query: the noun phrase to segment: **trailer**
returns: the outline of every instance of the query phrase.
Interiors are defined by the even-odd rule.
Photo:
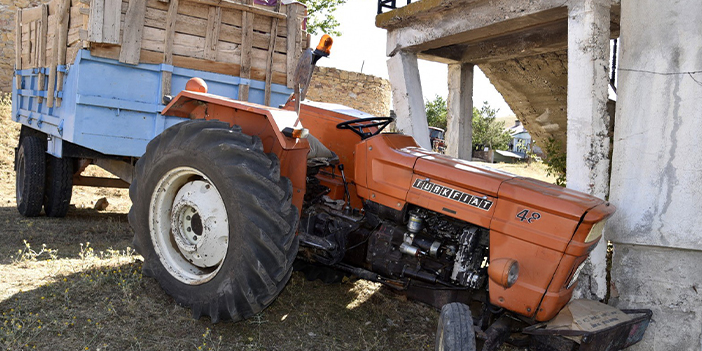
[[[292,91],[295,64],[310,40],[302,28],[306,10],[301,3],[269,1],[273,6],[261,5],[252,1],[168,0],[54,0],[37,7],[17,11],[15,48],[16,56],[12,96],[12,119],[22,125],[15,161],[17,176],[17,207],[26,216],[38,216],[43,208],[47,216],[63,217],[68,209],[72,185],[115,187],[127,188],[132,181],[135,161],[145,153],[147,143],[166,129],[188,119],[161,114],[172,97],[182,91],[190,78],[199,77],[207,84],[209,93],[269,106],[283,105]],[[120,178],[85,177],[81,173],[89,164],[95,164]]]

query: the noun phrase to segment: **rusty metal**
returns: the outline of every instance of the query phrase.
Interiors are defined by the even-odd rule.
[[[523,333],[531,335],[530,350],[541,351],[612,351],[624,349],[640,341],[643,336],[652,316],[652,311],[648,309],[638,309],[636,310],[621,310],[625,313],[631,315],[638,315],[630,320],[608,328],[592,332],[573,330],[551,330],[541,329],[535,326],[530,327],[523,329]],[[580,344],[573,340],[565,337],[581,337]]]

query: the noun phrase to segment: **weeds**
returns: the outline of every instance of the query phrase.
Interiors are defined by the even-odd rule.
[[[10,256],[14,263],[20,263],[32,261],[37,261],[37,257],[38,258],[43,255],[46,257],[48,256],[47,260],[55,260],[57,257],[57,250],[47,248],[45,244],[42,244],[42,248],[38,252],[33,249],[30,244],[27,240],[23,240],[24,248],[17,251],[17,257],[13,256]]]
[[[202,342],[197,348],[197,350],[219,351],[222,350],[222,335],[218,336],[215,340],[210,329],[211,328],[206,328],[206,332],[202,334]]]

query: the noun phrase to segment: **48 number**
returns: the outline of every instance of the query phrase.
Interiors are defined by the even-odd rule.
[[[521,211],[515,216],[521,221],[519,222],[527,221],[527,223],[531,224],[532,222],[537,220],[541,218],[541,217],[540,213],[527,210],[528,209],[525,209]]]

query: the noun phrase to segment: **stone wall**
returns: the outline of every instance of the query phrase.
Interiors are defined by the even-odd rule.
[[[375,116],[390,116],[391,94],[390,84],[387,80],[377,77],[354,72],[350,72],[326,67],[317,67],[314,72],[308,93],[306,98],[315,101],[340,104],[359,110],[366,112]]]

